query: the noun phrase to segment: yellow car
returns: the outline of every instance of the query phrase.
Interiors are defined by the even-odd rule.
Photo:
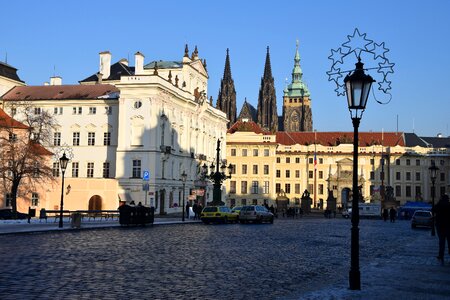
[[[238,222],[238,216],[240,216],[236,213],[232,212],[230,208],[225,206],[208,206],[203,209],[201,213],[200,218],[205,224],[208,224],[212,222],[217,223],[219,223]]]

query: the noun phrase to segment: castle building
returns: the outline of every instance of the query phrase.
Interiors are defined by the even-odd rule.
[[[184,57],[177,61],[167,61],[155,60],[145,65],[143,53],[136,52],[134,68],[129,66],[126,60],[111,64],[111,52],[100,52],[99,72],[80,80],[80,85],[62,85],[62,78],[52,78],[50,85],[15,87],[0,98],[0,107],[11,115],[12,104],[26,101],[32,104],[37,115],[45,111],[54,116],[57,125],[52,133],[54,142],[47,147],[52,153],[61,148],[70,150],[73,154],[66,172],[66,184],[71,187],[65,196],[65,209],[117,209],[120,200],[155,206],[156,212],[162,214],[181,211],[183,192],[181,177],[183,171],[188,175],[185,188],[186,199],[196,199],[197,182],[200,176],[198,166],[204,163],[209,164],[216,160],[215,144],[219,138],[226,148],[225,135],[228,121],[225,113],[213,107],[206,97],[208,75],[205,61],[199,59],[197,46],[190,56],[186,45]],[[57,209],[59,204],[60,182],[39,191],[42,200],[35,208]],[[205,203],[212,200],[212,186],[201,186],[206,189],[205,197],[201,201]],[[59,177],[59,165],[56,160],[53,164],[55,177]],[[21,114],[18,106],[15,113]]]
[[[226,59],[225,64],[223,78],[222,78],[216,105],[216,108],[226,113],[227,117],[229,121],[228,126],[229,127],[236,122],[236,117],[237,113],[236,108],[236,93],[234,84],[234,80],[232,78],[230,62],[229,53],[229,49],[227,49]]]

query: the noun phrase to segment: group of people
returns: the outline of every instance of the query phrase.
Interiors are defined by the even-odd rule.
[[[437,258],[443,265],[444,262],[444,258],[445,244],[447,240],[448,252],[450,256],[450,204],[448,195],[444,194],[441,197],[438,203],[434,206],[433,211],[435,218],[435,226],[439,241],[439,250]]]
[[[201,213],[203,209],[203,207],[201,203],[194,202],[193,206],[192,204],[193,219],[195,220],[199,220],[200,218]],[[191,209],[191,205],[188,201],[185,208],[186,216],[189,220],[191,213],[190,214]]]
[[[396,209],[393,207],[392,206],[389,210],[386,208],[383,209],[383,213],[382,214],[384,222],[385,220],[386,222],[389,217],[391,223],[394,223],[396,219],[397,213]]]

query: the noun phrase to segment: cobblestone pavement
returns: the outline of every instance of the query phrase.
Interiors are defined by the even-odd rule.
[[[434,257],[430,257],[429,249],[437,249],[437,239],[429,236],[430,232],[426,230],[411,230],[408,222],[402,221],[391,223],[378,220],[360,220],[360,255],[362,291],[347,291],[350,250],[350,221],[345,219],[304,218],[293,220],[276,220],[274,224],[248,225],[235,224],[225,225],[182,224],[139,228],[107,228],[84,231],[63,231],[9,235],[0,235],[0,299],[234,299],[388,299],[404,297],[412,299],[445,299],[450,295],[450,267],[437,265]],[[424,273],[411,276],[420,282],[405,282],[405,272],[417,272],[417,263],[424,266]],[[420,256],[425,240],[427,252]],[[429,281],[425,290],[421,281]],[[376,293],[364,293],[365,287]]]

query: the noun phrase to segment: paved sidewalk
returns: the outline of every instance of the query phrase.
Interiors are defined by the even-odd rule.
[[[68,230],[77,230],[101,228],[116,227],[120,227],[118,219],[110,220],[101,220],[95,219],[88,220],[84,219],[81,224],[81,228],[77,229],[71,227],[71,224],[68,218],[64,219],[63,228],[59,228],[58,219],[55,223],[54,218],[50,218],[46,221],[33,218],[29,224],[26,220],[0,220],[0,234],[11,234],[33,232],[55,231]],[[174,224],[183,223],[182,218],[165,217],[159,218],[156,216],[154,221],[154,225]],[[199,220],[185,219],[185,223],[196,223],[200,222]],[[151,224],[147,224],[147,226],[151,226]]]

